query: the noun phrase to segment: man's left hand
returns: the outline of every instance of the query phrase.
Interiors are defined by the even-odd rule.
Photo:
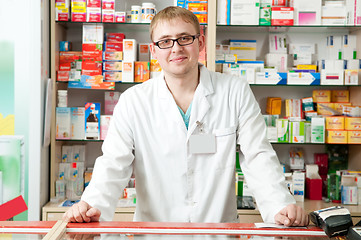
[[[278,224],[288,226],[308,226],[309,222],[309,217],[307,213],[301,207],[294,204],[290,204],[284,208],[279,212],[275,215],[275,223]]]

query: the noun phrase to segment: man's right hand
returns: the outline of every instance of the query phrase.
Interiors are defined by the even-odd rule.
[[[70,209],[65,212],[63,216],[63,220],[67,222],[88,222],[99,221],[100,216],[101,214],[100,210],[91,206],[86,202],[84,201],[80,201],[72,206]]]

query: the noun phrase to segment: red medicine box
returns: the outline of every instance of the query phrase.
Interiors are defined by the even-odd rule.
[[[322,200],[322,180],[321,178],[317,179],[314,179],[306,178],[306,198],[310,199],[311,200]]]

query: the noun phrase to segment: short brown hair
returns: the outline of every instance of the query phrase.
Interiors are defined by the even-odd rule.
[[[150,29],[150,37],[153,42],[153,32],[158,23],[165,20],[169,21],[173,19],[180,18],[185,21],[185,22],[190,23],[194,26],[198,35],[200,32],[200,25],[197,17],[190,11],[184,8],[174,6],[170,6],[166,8],[165,8],[156,14],[152,21],[151,20]]]

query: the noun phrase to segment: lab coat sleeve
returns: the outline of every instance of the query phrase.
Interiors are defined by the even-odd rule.
[[[101,212],[100,221],[111,221],[113,218],[116,206],[121,193],[128,183],[133,171],[133,162],[134,158],[133,151],[134,147],[130,116],[128,114],[129,105],[127,104],[126,93],[123,93],[120,98],[118,104],[116,105],[106,138],[102,146],[103,155],[97,158],[95,163],[91,181],[80,198],[92,206],[98,208]]]
[[[284,207],[295,202],[286,185],[283,172],[277,156],[266,136],[266,127],[265,122],[259,107],[249,86],[246,82],[242,81],[241,86],[239,99],[240,109],[238,116],[239,122],[237,133],[237,142],[240,146],[241,151],[244,157],[241,161],[241,168],[244,173],[247,184],[254,195],[258,207],[263,218],[264,222],[274,223],[274,216]]]

